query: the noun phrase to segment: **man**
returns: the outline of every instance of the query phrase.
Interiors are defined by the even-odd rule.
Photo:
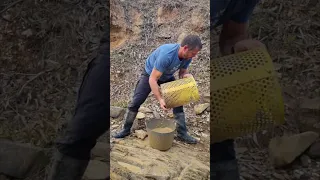
[[[151,53],[151,55],[147,58],[144,70],[139,79],[136,86],[132,100],[128,107],[127,111],[125,115],[123,129],[113,137],[118,138],[122,138],[130,134],[130,130],[140,107],[144,102],[148,96],[151,91],[152,91],[155,97],[159,101],[160,106],[163,110],[167,110],[165,102],[160,93],[159,89],[159,85],[163,83],[169,82],[175,80],[174,73],[179,69],[179,78],[186,78],[192,75],[188,73],[187,69],[192,60],[193,57],[195,57],[202,47],[201,41],[199,37],[195,35],[188,35],[182,40],[181,44],[166,44],[161,46]],[[175,119],[177,123],[177,137],[184,142],[192,144],[197,143],[197,140],[189,135],[187,132],[185,114],[182,106],[173,108],[173,112]]]
[[[109,47],[110,42],[109,33],[105,33],[101,41],[99,52],[95,59],[90,62],[84,76],[81,86],[79,90],[75,113],[68,126],[65,135],[61,138],[57,140],[57,151],[54,156],[54,160],[51,171],[49,175],[49,180],[81,180],[90,159],[91,150],[95,145],[98,138],[109,129],[110,125],[109,121],[110,115],[110,62],[109,58],[110,54]],[[107,149],[105,153],[109,153]]]
[[[265,47],[261,42],[254,40],[250,40],[248,36],[248,20],[251,15],[254,8],[260,0],[210,0],[210,11],[211,27],[214,28],[222,25],[222,30],[220,35],[219,42],[220,51],[222,55],[227,55],[247,50],[258,47]],[[234,139],[229,139],[224,141],[212,144],[210,144],[210,163],[211,179],[218,180],[240,180],[234,145]]]

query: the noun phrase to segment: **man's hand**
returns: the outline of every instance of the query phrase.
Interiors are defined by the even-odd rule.
[[[164,100],[164,99],[161,98],[159,101],[160,105],[161,108],[166,111],[169,110],[166,108],[166,104]]]
[[[266,46],[261,42],[257,40],[249,39],[245,39],[247,40],[243,40],[238,42],[234,45],[234,53],[236,53],[246,51],[252,49],[259,48],[261,47],[266,48]]]
[[[169,110],[166,108],[166,104],[164,100],[161,95],[158,84],[157,82],[160,77],[161,77],[162,74],[163,73],[154,68],[150,76],[149,81],[150,86],[153,93],[158,101],[159,101],[160,105],[161,108],[166,111],[167,110]]]
[[[182,78],[194,77],[191,75],[193,74],[186,73],[188,74],[184,74]]]
[[[180,69],[179,73],[179,77],[180,79],[190,77],[194,77],[190,74],[189,74],[187,69]]]

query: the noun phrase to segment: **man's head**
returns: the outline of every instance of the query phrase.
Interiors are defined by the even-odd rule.
[[[197,54],[202,48],[202,44],[200,39],[199,36],[195,35],[188,35],[182,40],[181,45],[181,47],[179,51],[179,57],[185,59],[189,59],[195,57]]]

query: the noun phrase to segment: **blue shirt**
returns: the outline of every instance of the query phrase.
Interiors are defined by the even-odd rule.
[[[259,0],[210,0],[210,23],[212,28],[213,28],[222,24],[230,20],[240,23],[244,23],[247,22],[252,13],[254,8],[261,1]]]
[[[178,55],[178,51],[180,47],[180,44],[164,44],[159,47],[151,53],[147,59],[145,64],[145,68],[146,72],[150,75],[153,69],[154,68],[163,73],[159,80],[164,81],[169,79],[173,77],[174,73],[181,68],[186,69],[188,68],[192,60],[193,59],[179,59]]]

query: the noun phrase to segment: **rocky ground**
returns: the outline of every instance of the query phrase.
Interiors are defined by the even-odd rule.
[[[305,1],[301,4],[297,1],[288,2],[276,0],[272,1],[262,1],[254,12],[250,27],[251,36],[265,43],[273,60],[283,91],[286,110],[286,123],[279,127],[243,137],[237,138],[237,154],[239,159],[241,179],[319,179],[319,154],[312,154],[319,149],[318,137],[320,120],[319,111],[319,62],[317,58],[319,54],[319,25],[317,21],[319,17],[317,8],[320,4],[315,1]],[[192,149],[194,153],[188,154],[192,158],[198,155],[205,156],[208,151],[207,137],[209,133],[208,124],[208,112],[196,114],[194,109],[196,105],[206,105],[209,89],[209,62],[208,53],[209,39],[206,17],[208,16],[206,7],[210,4],[200,3],[194,4],[189,1],[179,4],[179,1],[165,5],[158,3],[147,4],[145,0],[135,3],[123,2],[114,4],[116,10],[112,22],[113,33],[111,66],[112,102],[114,113],[111,118],[111,133],[120,130],[124,109],[130,101],[135,83],[138,78],[146,58],[152,50],[162,43],[177,42],[185,33],[196,33],[200,35],[205,44],[205,48],[193,63],[191,69],[197,80],[201,97],[199,102],[186,106],[188,125],[191,134],[200,140],[200,145],[184,145],[188,149]],[[160,163],[146,152],[154,152],[145,145],[148,140],[139,140],[138,132],[130,137],[119,141],[111,140],[113,148],[111,152],[112,176],[115,180],[120,177],[127,177],[129,172],[136,179],[147,178],[150,173],[147,165]],[[144,121],[156,116],[171,118],[172,114],[163,113],[159,108],[154,98],[150,95],[134,125],[132,130],[145,130]],[[194,170],[186,165],[176,167],[177,174],[167,171],[158,179],[175,178],[181,178],[185,168],[189,171]],[[220,27],[214,32],[211,44],[214,50],[211,54],[213,58],[219,57],[218,48],[218,36]],[[179,151],[180,146],[178,145],[167,155],[175,159],[171,152]],[[120,6],[127,10],[127,14],[122,14]],[[204,165],[209,159],[199,159]],[[125,160],[121,157],[131,158],[123,164]],[[149,113],[142,113],[147,107]],[[157,151],[161,158],[163,153]],[[200,178],[207,178],[205,174]],[[177,140],[175,144],[181,144]],[[181,160],[180,164],[186,163]],[[193,177],[183,177],[188,179]],[[136,159],[144,161],[140,162]]]
[[[107,15],[107,1],[98,0],[92,1],[73,1],[67,0],[55,1],[8,0],[0,2],[0,85],[0,150],[1,154],[0,171],[0,179],[7,180],[23,179],[33,180],[44,179],[50,167],[50,159],[54,140],[72,114],[78,87],[87,63],[94,57]],[[147,143],[148,139],[138,139],[143,132],[138,130],[145,130],[144,121],[154,117],[172,118],[172,114],[162,112],[152,95],[147,100],[133,129],[134,134],[123,140],[111,140],[111,163],[113,168],[111,174],[114,179],[128,179],[129,174],[134,179],[152,178],[157,179],[194,179],[194,174],[203,179],[208,179],[209,155],[209,109],[197,114],[194,108],[201,104],[207,107],[209,88],[209,2],[196,3],[191,1],[155,1],[140,0],[134,1],[111,1],[112,10],[111,15],[111,101],[113,113],[111,118],[111,134],[120,129],[123,110],[130,100],[133,88],[146,58],[152,50],[161,44],[179,41],[187,33],[198,33],[204,43],[204,48],[192,65],[190,70],[197,80],[201,97],[200,101],[186,106],[189,132],[201,141],[196,145],[187,145],[175,140],[172,148],[167,152],[160,152],[150,148]],[[319,13],[320,5],[317,0],[295,0],[291,1],[273,0],[263,0],[255,10],[250,25],[251,36],[265,43],[273,60],[283,89],[286,108],[286,123],[281,127],[236,139],[237,151],[242,179],[248,180],[253,179],[305,179],[316,180],[320,178],[320,163],[319,159],[320,107],[319,41],[320,35]],[[107,176],[106,165],[110,160],[108,153],[109,131],[100,140],[92,152],[93,156],[84,178],[89,179],[103,179]],[[218,57],[218,29],[213,34],[213,56]],[[25,162],[23,167],[19,159]],[[162,164],[167,166],[157,167]]]
[[[190,72],[195,76],[198,83],[201,101],[185,106],[185,110],[187,115],[187,125],[191,134],[201,141],[199,144],[190,146],[175,140],[172,148],[168,152],[163,152],[150,148],[148,144],[148,138],[142,140],[138,138],[141,130],[145,130],[145,121],[153,117],[169,118],[173,118],[172,112],[166,113],[162,111],[152,94],[143,105],[133,126],[132,132],[138,131],[127,138],[123,140],[117,140],[111,139],[111,179],[128,179],[131,175],[131,179],[145,179],[149,178],[160,179],[194,179],[197,177],[201,179],[209,179],[209,144],[210,140],[209,117],[208,107],[209,93],[209,50],[209,2],[197,3],[190,1],[160,1],[151,2],[143,0],[139,0],[134,3],[127,1],[111,1],[111,46],[112,50],[111,61],[111,103],[113,107],[111,109],[111,134],[120,131],[125,107],[128,105],[137,80],[144,65],[145,60],[150,53],[161,44],[168,43],[175,43],[181,41],[185,35],[191,33],[198,34],[204,43],[204,47],[191,66]]]

